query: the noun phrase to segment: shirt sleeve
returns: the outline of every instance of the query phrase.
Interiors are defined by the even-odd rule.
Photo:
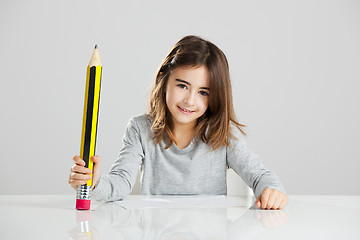
[[[139,171],[139,167],[142,162],[144,158],[144,154],[143,149],[141,144],[141,140],[140,136],[139,129],[134,119],[132,119],[128,122],[123,139],[123,146],[119,154],[118,158],[112,166],[109,174],[103,175],[101,176],[99,181],[92,192],[92,199],[100,201],[112,201],[121,200],[125,198],[131,191],[135,183],[137,175]]]
[[[232,127],[234,138],[230,138],[230,145],[227,149],[227,162],[228,166],[232,168],[246,183],[249,187],[253,189],[254,194],[257,198],[262,192],[265,188],[269,188],[277,190],[286,193],[285,190],[278,177],[275,173],[265,167],[262,163],[260,157],[252,152],[248,144],[245,139],[240,130],[234,126]]]

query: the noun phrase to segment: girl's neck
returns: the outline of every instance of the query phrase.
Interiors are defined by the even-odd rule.
[[[175,136],[188,135],[193,134],[196,128],[196,124],[174,124],[173,122],[173,128],[172,126],[173,133]]]
[[[196,127],[196,125],[190,125],[192,126],[186,125],[178,125],[174,124],[173,129],[172,129],[176,144],[180,149],[186,148],[190,143],[193,140]]]

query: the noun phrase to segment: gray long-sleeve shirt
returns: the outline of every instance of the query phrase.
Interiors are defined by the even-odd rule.
[[[260,195],[265,188],[271,188],[286,193],[276,174],[264,167],[259,157],[251,151],[242,134],[236,127],[232,127],[232,133],[238,139],[231,139],[229,147],[223,146],[213,151],[210,145],[198,140],[192,141],[185,149],[180,149],[173,143],[170,148],[165,149],[166,143],[163,139],[158,145],[153,138],[153,133],[151,129],[152,123],[151,119],[148,115],[144,114],[130,118],[123,139],[123,145],[118,158],[113,165],[109,174],[102,175],[92,194],[92,198],[101,201],[112,201],[124,199],[131,191],[139,171],[139,166],[142,165],[142,178],[141,193],[145,195],[227,195],[226,176],[227,165],[241,176],[248,186],[252,188],[256,197]]]

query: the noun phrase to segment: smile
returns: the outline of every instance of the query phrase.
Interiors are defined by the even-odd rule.
[[[178,106],[179,110],[183,113],[186,114],[190,114],[194,112],[194,111],[189,110],[184,108],[182,108]]]

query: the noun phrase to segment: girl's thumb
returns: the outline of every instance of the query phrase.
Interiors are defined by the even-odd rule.
[[[97,155],[96,155],[92,157],[92,159],[94,163],[98,163],[100,161],[101,157]]]
[[[261,202],[260,201],[261,195],[256,199],[255,204],[255,206],[258,208],[262,207],[261,206]]]

